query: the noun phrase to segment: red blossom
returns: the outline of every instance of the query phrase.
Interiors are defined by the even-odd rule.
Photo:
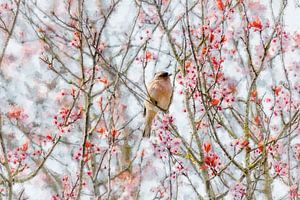
[[[145,150],[143,149],[141,152],[141,157],[143,158],[145,154]]]
[[[46,137],[48,141],[49,140],[52,141],[53,139],[53,138],[49,133]]]
[[[93,146],[91,142],[90,141],[86,141],[85,146],[87,148],[91,148]]]
[[[227,39],[226,38],[223,34],[221,37],[220,43],[222,43],[226,42]]]
[[[212,43],[214,39],[215,38],[213,33],[211,33],[210,36],[210,43]]]
[[[115,138],[117,136],[118,132],[114,127],[111,132],[112,137]]]
[[[225,7],[222,1],[223,0],[216,0],[216,4],[218,9],[222,11],[226,8]]]
[[[244,139],[243,141],[242,139],[241,146],[244,147],[245,147],[249,145],[249,141],[248,141]]]
[[[91,177],[92,176],[92,172],[91,171],[87,171],[87,175]]]
[[[252,90],[251,92],[251,96],[252,98],[256,98],[257,96],[257,91],[256,90]]]
[[[28,142],[25,142],[20,148],[21,151],[26,152],[28,149]]]
[[[209,153],[211,149],[211,144],[207,142],[206,141],[203,145],[203,150],[207,153]]]
[[[264,144],[263,140],[262,142],[261,140],[258,144],[258,148],[259,152],[263,152]]]
[[[210,101],[210,102],[212,106],[217,106],[219,104],[220,100],[219,99],[215,99],[215,98]]]
[[[201,54],[204,55],[206,54],[207,50],[207,48],[205,46],[202,50]]]
[[[188,69],[192,64],[192,62],[190,61],[185,61],[185,69]]]
[[[204,163],[209,166],[213,168],[215,168],[219,162],[219,156],[215,153],[211,153],[207,155],[204,157]]]
[[[96,131],[102,135],[106,132],[106,129],[104,127],[100,127],[100,128],[96,130]]]
[[[147,62],[151,60],[153,57],[152,53],[150,51],[146,51],[145,56],[145,58]]]
[[[239,148],[240,149],[247,147],[249,145],[249,141],[247,140],[243,137],[238,139],[237,139],[233,141],[232,145],[235,147]]]
[[[273,90],[276,96],[278,96],[281,91],[281,87],[276,86],[276,87],[273,88]]]
[[[256,125],[260,125],[260,120],[259,116],[256,116],[254,119],[254,121]]]
[[[104,85],[108,85],[109,81],[108,81],[107,77],[104,77],[102,78],[98,81],[104,84]]]
[[[253,21],[249,23],[251,24],[249,24],[251,28],[254,28],[258,30],[262,30],[262,26],[263,28],[262,23],[259,17],[258,17]]]

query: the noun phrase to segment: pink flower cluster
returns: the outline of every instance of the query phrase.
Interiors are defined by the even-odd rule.
[[[176,79],[179,84],[183,86],[186,91],[187,89],[187,92],[191,92],[194,91],[195,88],[197,83],[196,71],[196,66],[190,61],[186,61],[185,64],[184,69],[185,67],[185,78],[180,72],[177,76]],[[180,93],[181,94],[183,94],[182,90]]]
[[[151,192],[152,192],[156,194],[155,197],[158,199],[169,199],[167,193],[167,189],[165,187],[161,186],[157,186],[153,188],[152,187]]]
[[[299,196],[300,198],[300,193],[298,193],[298,186],[295,184],[291,186],[289,190],[289,198],[292,199],[296,199],[294,200],[298,199]]]
[[[16,149],[15,151],[8,152],[8,162],[10,162],[14,164],[18,164],[25,160],[27,158],[28,154],[26,152],[28,148],[28,144],[26,143],[17,148]]]
[[[155,154],[161,158],[165,158],[168,157],[169,153],[172,154],[177,154],[179,150],[181,144],[181,140],[180,139],[173,136],[170,130],[170,125],[172,125],[174,120],[172,116],[169,114],[164,114],[162,119],[161,122],[158,120],[156,120],[154,125],[156,136],[155,140],[152,144],[153,148],[154,148]]]
[[[232,196],[233,194],[233,199],[235,200],[239,200],[243,198],[246,194],[246,187],[242,184],[238,182],[238,183],[235,184],[231,190]]]
[[[287,163],[286,163],[282,161],[275,161],[272,163],[273,169],[275,174],[279,176],[286,176],[288,171],[288,167]]]
[[[76,47],[76,48],[80,48],[80,37],[79,32],[74,32],[73,34],[73,38],[70,43],[70,45]]]
[[[24,109],[18,106],[12,106],[8,112],[7,111],[7,116],[9,119],[20,120],[24,120],[28,118],[28,116],[29,115],[25,114]]]
[[[222,101],[221,103],[223,107],[232,105],[236,100],[235,97],[236,94],[235,94],[237,90],[234,82],[229,80],[225,78],[221,78],[223,79],[219,81],[220,86],[213,89],[211,95],[212,99],[218,99],[219,101],[223,100]],[[219,111],[221,107],[222,106],[218,106]]]
[[[279,141],[278,140],[275,144],[271,143],[269,144],[267,148],[268,150],[268,152],[271,156],[276,157],[277,157],[283,154],[283,144]]]
[[[77,185],[73,185],[73,181],[72,180],[71,181],[69,176],[63,176],[61,180],[62,183],[61,194],[59,194],[57,193],[51,196],[51,200],[69,199],[74,199],[76,194],[77,194],[78,190],[78,185],[79,184],[75,183]],[[82,187],[86,187],[87,184],[85,180],[84,182],[83,180]],[[78,177],[78,174],[77,175]]]
[[[85,155],[83,156],[82,155],[82,147],[81,147],[76,151],[75,151],[73,155],[73,159],[78,160],[79,160],[83,157],[84,159],[85,162],[89,160],[91,156],[91,154],[97,154],[101,153],[101,148],[98,146],[97,146],[89,141],[86,141],[85,147],[86,149]]]
[[[220,159],[217,153],[215,152],[213,152],[211,143],[209,142],[204,142],[202,147],[204,155],[204,160],[203,158],[204,163],[205,164],[199,167],[200,171],[201,170],[209,168],[211,171],[211,175],[214,176],[219,168],[221,164]]]
[[[18,170],[18,174],[19,173],[29,168],[27,162],[26,164],[26,160],[30,155],[30,153],[28,153],[28,142],[24,142],[24,143],[15,149],[11,151],[9,151],[7,156],[8,160],[9,165],[10,164],[11,173],[15,173],[16,170]]]
[[[144,26],[142,25],[154,24],[159,20],[158,15],[157,16],[156,12],[154,8],[150,8],[146,11],[147,10],[142,10],[139,12],[138,21],[140,27]]]
[[[81,119],[82,115],[82,108],[76,109],[75,109],[72,111],[71,111],[67,108],[66,107],[62,107],[59,112],[59,114],[54,116],[54,123],[57,127],[59,130],[61,134],[68,132],[70,132],[70,125],[77,121],[77,120]],[[69,113],[70,112],[72,113]]]
[[[185,168],[182,161],[177,161],[175,165],[174,165],[171,173],[170,176],[172,179],[176,179],[176,177],[186,172],[187,168]]]
[[[74,197],[75,193],[74,195],[74,192],[72,192],[72,187],[68,176],[64,176],[62,179],[63,187],[63,192],[62,197],[64,198],[68,198],[72,197],[70,198]]]
[[[274,98],[269,96],[268,96],[264,98],[264,102],[268,104],[270,106],[269,109],[269,110],[274,111],[274,116],[277,117],[281,116],[281,114],[283,114],[291,112],[295,112],[298,108],[300,104],[299,105],[299,101],[297,101],[294,99],[293,98],[290,102],[290,92],[282,86],[273,86],[272,89],[273,94]],[[290,106],[291,104],[291,108]]]
[[[12,10],[12,5],[10,5],[7,3],[1,3],[0,6],[0,16],[2,13],[2,11],[7,11]]]

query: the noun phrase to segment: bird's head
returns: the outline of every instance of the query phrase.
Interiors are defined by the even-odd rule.
[[[168,80],[169,78],[172,74],[169,73],[165,71],[160,71],[156,73],[155,72],[155,77],[154,78],[158,80]]]

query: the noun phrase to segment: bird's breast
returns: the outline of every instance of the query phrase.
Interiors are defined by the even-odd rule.
[[[172,92],[172,86],[170,82],[171,81],[161,81],[158,83],[159,85],[160,86],[156,88],[160,91],[158,91],[158,106],[160,106],[162,108],[167,109],[169,105]]]

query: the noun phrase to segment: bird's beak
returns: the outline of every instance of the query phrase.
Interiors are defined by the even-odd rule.
[[[172,76],[171,72],[170,74],[169,72],[168,76]]]

